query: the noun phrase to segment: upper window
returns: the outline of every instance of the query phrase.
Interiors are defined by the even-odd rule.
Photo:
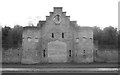
[[[86,39],[85,35],[83,38],[84,39]]]
[[[62,38],[64,38],[64,33],[62,33]]]
[[[84,35],[83,40],[84,41],[87,39]]]
[[[86,54],[86,51],[84,49],[83,51],[83,55],[85,58]]]
[[[39,41],[38,38],[35,38],[35,42],[38,42]]]
[[[79,38],[76,38],[76,42],[79,42]]]
[[[69,57],[73,56],[72,55],[72,51],[70,49],[69,51]]]
[[[22,38],[23,42],[25,38],[23,36]]]
[[[44,52],[46,52],[44,48],[43,53],[43,57],[47,56],[46,55],[46,53]]]
[[[52,38],[54,38],[54,33],[52,33]]]
[[[28,42],[31,42],[32,38],[31,40],[31,37],[29,37],[27,38]]]
[[[90,38],[91,40],[93,39],[91,38]]]

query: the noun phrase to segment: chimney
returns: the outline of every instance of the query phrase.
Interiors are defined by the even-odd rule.
[[[62,7],[54,7],[54,12],[62,12]]]

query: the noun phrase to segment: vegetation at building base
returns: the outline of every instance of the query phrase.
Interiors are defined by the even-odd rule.
[[[103,28],[105,29],[100,29],[99,27],[95,27],[93,28],[94,30],[94,36],[93,34],[94,38],[94,44],[97,45],[98,48],[97,49],[95,53],[95,58],[93,59],[97,62],[101,62],[114,63],[118,62],[119,49],[118,51],[119,47],[118,45],[120,44],[120,31],[116,30],[118,29],[111,26],[108,27]]]
[[[118,51],[120,50],[118,50],[120,46],[118,46],[120,43],[120,31],[117,31],[117,28],[115,28],[111,26],[107,27],[103,28],[105,29],[101,29],[98,27],[93,27],[94,31],[93,34],[94,32],[94,44],[98,46],[98,50],[96,51],[94,60],[97,62],[110,62],[115,63],[113,62],[118,62]],[[6,27],[2,28],[2,40],[3,56],[3,62],[16,62],[16,63],[20,62],[21,57],[22,55],[21,56],[22,51],[21,47],[22,43],[22,33],[23,27],[19,25],[17,25],[13,28],[5,26]]]

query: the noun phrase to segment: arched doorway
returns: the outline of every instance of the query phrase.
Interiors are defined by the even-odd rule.
[[[61,41],[56,40],[56,41],[48,43],[48,62],[51,63],[58,63],[67,62],[67,44]]]

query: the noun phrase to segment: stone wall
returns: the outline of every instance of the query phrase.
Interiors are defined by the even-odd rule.
[[[100,62],[109,63],[118,63],[118,59],[119,53],[118,55],[118,50],[114,49],[110,50],[98,50],[96,51],[96,55],[94,57],[94,61],[100,63]]]
[[[12,48],[7,50],[2,49],[2,63],[21,63],[22,53],[22,48],[19,48],[13,49]]]
[[[35,28],[27,28],[27,29],[23,31],[23,42],[22,43],[23,53],[21,62],[24,63],[36,63],[40,62],[40,59],[41,55],[40,57],[41,53],[40,55],[41,51],[40,53],[41,45],[40,43],[41,39],[41,31],[39,29]]]
[[[88,27],[81,27],[77,33],[76,42],[77,40],[76,45],[76,56],[75,61],[78,62],[93,62],[93,33],[92,28]]]
[[[42,51],[45,50],[46,52],[46,57],[43,57],[43,62],[48,62],[49,59],[47,58],[48,48],[48,43],[53,42],[57,40],[63,42],[67,44],[67,61],[71,61],[71,59],[69,57],[69,50],[73,51],[74,50],[73,47],[73,30],[71,26],[70,28],[70,21],[66,16],[66,15],[62,13],[61,8],[57,9],[59,10],[58,12],[56,8],[55,11],[55,12],[51,14],[49,15],[51,16],[47,16],[46,22],[44,26],[42,28]],[[60,24],[56,24],[54,20],[54,17],[59,14],[61,19],[61,23]]]

